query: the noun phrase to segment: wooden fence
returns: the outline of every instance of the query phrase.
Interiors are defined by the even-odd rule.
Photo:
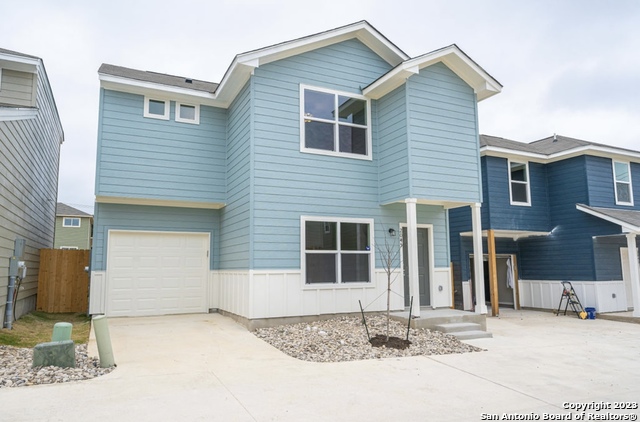
[[[90,251],[84,250],[40,249],[40,267],[39,271],[37,301],[36,310],[52,313],[87,312],[88,306],[89,274],[84,269],[89,265]]]

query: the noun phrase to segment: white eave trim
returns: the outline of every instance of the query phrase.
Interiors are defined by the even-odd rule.
[[[580,204],[576,204],[576,207],[578,210],[599,218],[604,220],[621,226],[622,230],[627,232],[640,234],[640,227],[634,225],[623,221],[618,219],[588,208]]]
[[[419,72],[419,70],[439,62],[443,63],[474,89],[479,102],[501,92],[502,85],[487,73],[456,46],[452,45],[448,47],[405,61],[371,84],[363,89],[363,94],[373,99],[378,99],[404,83],[408,77]]]
[[[103,73],[99,73],[102,88],[115,90],[143,95],[153,93],[157,95],[168,94],[172,95],[171,99],[181,99],[205,105],[227,108],[247,82],[255,69],[261,65],[354,38],[359,40],[370,48],[391,65],[395,66],[409,57],[389,41],[366,22],[360,22],[355,24],[314,35],[237,55],[227,70],[215,92],[211,93],[115,76]]]
[[[96,203],[105,203],[129,205],[161,206],[168,207],[196,208],[201,209],[221,209],[226,205],[225,203],[209,202],[202,202],[186,201],[145,198],[122,197],[108,196],[96,196]]]
[[[640,160],[640,152],[627,151],[618,149],[614,147],[607,147],[590,145],[586,145],[552,154],[544,154],[514,150],[505,148],[490,146],[484,146],[480,148],[480,156],[486,156],[484,155],[506,158],[525,158],[531,161],[546,164],[582,155],[588,155],[597,156],[615,159],[620,158],[624,160],[635,159],[636,161]]]
[[[236,61],[241,64],[252,63],[257,67],[261,65],[344,41],[356,38],[366,45],[390,64],[395,66],[410,58],[365,22],[360,22],[355,24],[314,35],[249,52],[238,55]]]
[[[167,97],[167,94],[171,94],[172,99],[181,99],[192,100],[196,99],[201,103],[210,103],[215,101],[215,96],[210,93],[167,85],[115,76],[103,73],[99,73],[100,87],[106,89],[132,93],[143,95],[154,94],[158,95],[163,98]]]
[[[537,231],[510,230],[494,230],[494,236],[498,238],[510,238],[516,241],[522,238],[541,236],[543,237],[551,234],[551,232]],[[471,237],[473,234],[473,232],[461,232],[460,235],[466,237]],[[483,237],[487,237],[489,231],[485,230],[481,232]]]
[[[0,121],[12,121],[33,119],[37,117],[38,113],[38,108],[26,108],[0,107]]]
[[[9,53],[0,52],[0,68],[4,68],[17,71],[32,73],[37,73],[37,69],[41,62],[39,58],[26,57]]]

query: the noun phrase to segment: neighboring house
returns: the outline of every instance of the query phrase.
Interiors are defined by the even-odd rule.
[[[17,317],[35,308],[39,262],[39,249],[53,247],[60,147],[63,140],[63,131],[52,92],[43,62],[40,58],[0,48],[0,321],[4,321],[9,279],[9,262],[14,253],[14,245],[16,238],[26,239],[25,251],[20,260],[24,261],[27,268],[26,277],[21,283],[14,309]]]
[[[57,203],[56,210],[56,219],[54,249],[76,249],[87,250],[91,249],[91,242],[93,219],[92,215],[62,203]]]
[[[403,237],[405,286],[397,269],[392,308],[403,309],[410,296],[415,296],[414,314],[419,314],[420,306],[449,307],[452,302],[447,208],[472,205],[478,214],[481,195],[477,102],[498,93],[502,86],[455,45],[411,59],[367,22],[360,22],[322,33],[237,55],[219,84],[104,64],[98,72],[101,81],[90,312],[114,316],[204,312],[215,308],[249,322],[269,318],[357,312],[359,299],[368,310],[385,309],[386,278],[377,245]]]
[[[562,290],[561,281],[570,281],[584,306],[595,307],[598,312],[625,311],[633,308],[635,315],[640,316],[637,245],[637,236],[640,232],[640,152],[559,136],[549,137],[529,144],[484,135],[480,136],[483,182],[482,228],[485,239],[485,266],[489,275],[490,255],[496,256],[498,302],[503,305],[539,308],[555,309],[559,306]],[[469,269],[472,260],[471,217],[466,210],[451,210],[450,215],[452,258],[457,291],[468,291],[466,283],[472,278]],[[510,288],[507,274],[513,277]],[[495,244],[495,253],[490,252]]]

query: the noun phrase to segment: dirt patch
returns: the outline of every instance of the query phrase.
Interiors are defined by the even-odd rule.
[[[392,348],[396,349],[403,350],[407,348],[411,345],[411,341],[391,336],[387,339],[386,335],[376,335],[370,339],[370,342],[373,347],[383,347]]]

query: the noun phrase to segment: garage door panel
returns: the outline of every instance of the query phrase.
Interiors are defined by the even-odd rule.
[[[138,316],[206,312],[206,282],[209,269],[208,249],[209,245],[209,234],[192,233],[110,232],[109,237],[109,245],[107,267],[107,314],[111,316]]]

